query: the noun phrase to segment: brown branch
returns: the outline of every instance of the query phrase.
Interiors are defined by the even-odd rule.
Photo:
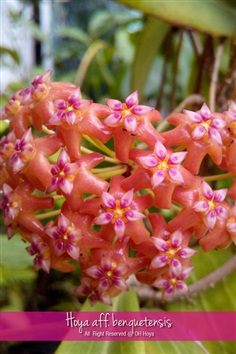
[[[166,83],[167,72],[169,61],[171,56],[172,40],[173,42],[174,29],[172,28],[168,34],[167,34],[164,45],[165,45],[165,52],[164,54],[165,56],[163,65],[161,82],[159,91],[156,103],[156,109],[161,110],[162,100],[163,100],[165,81]]]
[[[236,255],[235,255],[223,265],[205,277],[199,280],[195,283],[189,286],[189,293],[185,295],[178,292],[175,293],[169,301],[173,302],[185,298],[194,297],[198,295],[209,288],[213,287],[217,283],[221,281],[226,277],[236,270]],[[162,298],[161,292],[156,290],[149,286],[139,283],[134,277],[129,280],[129,285],[132,285],[141,301],[146,301],[150,300],[155,303],[156,302],[161,302]]]
[[[176,91],[177,85],[178,69],[180,54],[183,41],[183,37],[184,33],[181,29],[179,33],[179,38],[176,50],[176,53],[174,57],[173,64],[173,69],[172,86],[171,95],[170,102],[171,100],[170,105],[172,111],[176,105]]]
[[[224,48],[224,44],[223,42],[219,44],[216,50],[216,53],[214,62],[213,69],[211,77],[210,87],[209,98],[209,107],[211,111],[215,111],[216,101],[216,93],[217,89],[218,77],[220,65],[221,60]]]

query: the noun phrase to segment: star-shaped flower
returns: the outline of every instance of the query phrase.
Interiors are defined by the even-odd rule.
[[[165,141],[165,146],[170,147],[180,145],[187,148],[188,153],[183,166],[194,174],[198,173],[203,159],[207,154],[211,157],[215,164],[219,165],[221,164],[224,150],[223,142],[223,138],[226,134],[227,123],[226,116],[222,114],[211,112],[207,105],[204,103],[199,111],[196,112],[185,110],[183,114],[178,113],[171,115],[167,121],[177,127],[161,134]]]
[[[59,256],[66,252],[73,260],[78,260],[80,252],[79,245],[78,247],[78,242],[81,237],[81,230],[75,227],[75,225],[66,217],[61,213],[58,219],[56,226],[47,226],[45,229],[46,234],[53,239],[54,243],[55,251],[55,256]]]
[[[59,194],[61,190],[65,195],[67,195],[71,194],[73,187],[73,182],[76,172],[78,172],[78,165],[75,163],[71,163],[71,162],[70,158],[65,149],[62,149],[58,158],[57,163],[51,167],[52,179],[50,186],[49,185],[47,189],[47,193],[52,193],[50,192],[57,191]]]
[[[46,272],[49,273],[50,267],[50,249],[47,243],[43,241],[43,239],[36,234],[32,234],[31,237],[31,245],[26,248],[26,249],[31,256],[35,255],[34,262],[34,267],[35,271],[39,271],[37,270],[42,269]]]
[[[216,223],[217,217],[226,219],[228,216],[228,211],[222,203],[226,196],[228,189],[226,188],[214,191],[212,189],[205,181],[202,181],[202,194],[197,202],[193,205],[193,209],[197,212],[202,214],[203,220],[207,227],[211,230],[213,229]]]
[[[144,219],[145,215],[131,208],[132,203],[134,194],[132,189],[124,194],[119,199],[115,199],[112,194],[102,191],[101,198],[103,202],[103,208],[104,212],[102,212],[99,216],[94,219],[93,223],[96,225],[105,225],[111,223],[114,225],[114,229],[117,236],[120,240],[124,235],[126,226],[124,225],[128,222],[132,222]]]
[[[188,293],[189,290],[187,285],[186,285],[185,281],[189,276],[193,269],[193,267],[188,267],[184,269],[183,269],[181,273],[177,275],[172,271],[170,271],[154,281],[153,286],[159,288],[163,289],[163,301],[167,300],[174,294],[175,290],[175,289],[184,294]]]
[[[123,162],[127,162],[130,148],[135,138],[142,141],[152,148],[157,139],[163,140],[159,133],[156,130],[151,123],[153,121],[160,121],[161,119],[160,113],[152,107],[138,104],[138,92],[136,91],[127,97],[124,104],[120,100],[109,99],[105,99],[112,112],[103,120],[103,124],[107,127],[109,127],[113,134],[116,157]]]
[[[169,264],[170,270],[177,275],[181,274],[182,269],[182,265],[181,261],[192,256],[198,252],[188,247],[182,247],[181,245],[183,240],[182,231],[178,230],[171,234],[168,240],[164,240],[158,237],[152,237],[154,244],[159,251],[158,255],[154,257],[150,265],[150,268],[160,268],[164,267]]]

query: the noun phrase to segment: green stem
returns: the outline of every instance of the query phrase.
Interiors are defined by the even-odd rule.
[[[42,131],[47,134],[50,135],[55,134],[55,131],[49,129],[44,125],[42,125]]]
[[[234,177],[234,174],[231,172],[226,173],[217,175],[207,176],[203,177],[204,180],[208,182],[213,181],[221,180],[229,178]]]
[[[63,197],[65,196],[60,195],[57,195],[53,196],[54,201],[60,200],[65,198]]]
[[[127,169],[125,168],[120,169],[114,170],[109,172],[109,171],[104,173],[100,173],[96,174],[97,177],[105,179],[108,179],[113,176],[120,175],[121,175],[127,171]]]
[[[78,86],[82,86],[83,82],[89,67],[92,61],[96,55],[99,50],[106,48],[106,44],[104,41],[100,40],[96,40],[91,44],[85,53],[82,59],[76,74],[75,83]]]
[[[179,213],[181,210],[181,208],[176,205],[172,203],[172,206],[171,206],[173,210]]]
[[[44,213],[35,215],[36,219],[40,220],[56,216],[60,214],[61,212],[61,211],[59,208],[58,210],[54,210],[49,212]]]
[[[87,136],[88,135],[84,135],[85,140],[86,140],[99,149],[104,152],[109,156],[113,158],[115,157],[115,153],[102,143],[102,142],[95,138]]]
[[[121,165],[117,165],[115,166],[109,167],[99,168],[95,168],[91,170],[92,173],[97,174],[109,171],[114,171],[125,167]]]
[[[107,162],[113,163],[116,164],[120,164],[120,161],[118,159],[106,156],[104,156],[104,160]],[[89,149],[82,146],[81,147],[81,152],[85,153],[86,154],[94,153],[94,151]]]

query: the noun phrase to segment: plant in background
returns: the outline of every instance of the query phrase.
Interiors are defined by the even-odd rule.
[[[226,178],[233,181],[236,172],[232,157],[236,147],[235,133],[232,127],[236,118],[235,103],[231,102],[228,110],[221,113],[211,111],[205,103],[197,112],[189,111],[171,115],[168,120],[175,127],[165,132],[158,132],[150,122],[161,120],[160,113],[151,107],[138,104],[138,92],[132,93],[124,103],[114,99],[107,99],[107,105],[82,99],[80,88],[68,83],[51,82],[51,71],[33,78],[32,86],[19,90],[1,111],[1,118],[9,121],[10,132],[1,138],[1,175],[3,221],[10,239],[17,231],[28,244],[27,251],[33,256],[35,270],[42,269],[47,272],[52,268],[62,272],[73,272],[75,263],[79,264],[81,271],[80,280],[81,284],[75,291],[81,296],[87,296],[92,304],[98,301],[111,305],[111,298],[128,289],[126,282],[133,273],[139,281],[162,290],[164,301],[178,291],[185,294],[189,292],[185,281],[193,270],[191,259],[197,253],[192,244],[192,238],[200,239],[199,243],[206,253],[214,248],[225,248],[235,241],[236,231],[235,206],[236,199],[235,182],[227,188],[213,190],[209,183]],[[207,154],[219,170],[219,175],[201,176],[199,172],[203,159]],[[170,219],[165,224],[162,216],[163,210],[173,211]],[[85,147],[85,142],[89,142],[90,147]]]

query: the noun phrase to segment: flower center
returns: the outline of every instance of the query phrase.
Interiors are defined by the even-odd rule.
[[[153,173],[158,170],[162,170],[166,175],[169,168],[176,167],[175,165],[171,164],[168,163],[169,158],[169,154],[168,156],[167,154],[164,160],[159,159],[156,155],[156,157],[158,161],[158,165],[152,168],[151,169],[152,173]]]
[[[177,279],[175,278],[170,278],[169,280],[171,284],[171,285],[175,287],[177,282]]]
[[[174,259],[174,257],[178,259],[179,259],[179,257],[176,253],[182,248],[180,247],[174,248],[171,246],[171,242],[169,240],[167,241],[168,245],[168,250],[164,252],[164,251],[160,253],[168,257],[168,265],[171,261],[173,257]]]
[[[48,85],[44,84],[39,84],[33,91],[33,98],[38,101],[39,100],[40,100],[46,97],[49,91],[49,89]]]
[[[7,203],[7,206],[15,208],[19,206],[18,202],[14,201],[15,202]]]
[[[106,273],[109,278],[111,278],[113,274],[113,272],[116,267],[116,263],[114,262],[112,262],[111,267],[112,268],[108,271]]]
[[[121,219],[125,222],[127,222],[128,221],[124,214],[126,211],[130,210],[130,207],[122,208],[120,206],[120,200],[116,200],[116,207],[115,209],[107,208],[105,211],[113,214],[112,225],[117,219]]]
[[[120,111],[122,115],[122,117],[120,121],[120,122],[123,126],[124,120],[126,117],[127,116],[132,116],[136,118],[134,119],[138,120],[139,117],[133,113],[132,114],[131,109],[134,107],[128,108],[127,109],[126,104],[123,104],[124,109],[121,111]]]
[[[201,200],[205,200],[203,201],[207,202],[208,206],[208,209],[204,212],[202,213],[206,215],[207,213],[208,215],[208,212],[215,209],[215,207],[219,205],[219,203],[214,201],[213,198],[210,200],[206,198],[204,196],[199,199]]]
[[[62,179],[64,178],[70,181],[72,181],[74,177],[74,176],[70,174],[66,174],[64,170],[64,169],[56,173],[57,172],[53,173],[54,176],[59,178]]]
[[[236,121],[234,121],[230,123],[228,127],[228,129],[233,136],[236,137]]]

